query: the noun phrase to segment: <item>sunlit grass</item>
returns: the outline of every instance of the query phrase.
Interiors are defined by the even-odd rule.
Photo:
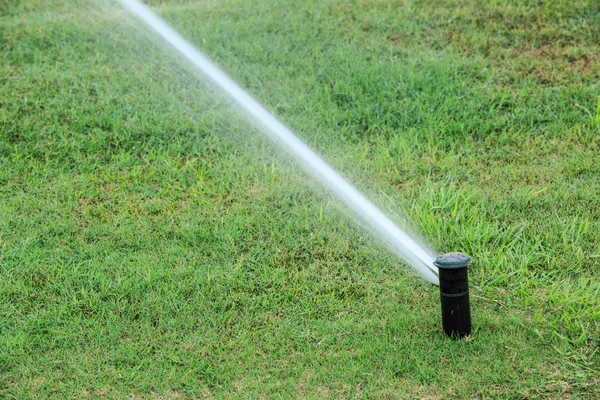
[[[600,296],[600,236],[600,114],[598,54],[600,11],[596,2],[344,2],[230,2],[160,1],[155,9],[239,81],[399,223],[408,226],[439,251],[464,251],[472,257],[471,280],[474,333],[467,341],[449,342],[441,332],[437,289],[416,278],[341,209],[335,200],[254,131],[215,93],[193,79],[174,57],[121,15],[86,6],[86,1],[0,1],[0,395],[4,397],[239,397],[273,397],[594,398],[599,396]]]

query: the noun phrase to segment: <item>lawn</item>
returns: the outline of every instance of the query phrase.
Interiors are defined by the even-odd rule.
[[[463,251],[474,260],[470,269],[473,334],[463,341],[452,341],[442,335],[438,289],[416,276],[324,189],[252,126],[223,95],[112,1],[72,0],[0,0],[0,397],[5,398],[475,398],[600,398],[600,7],[598,0],[498,0],[226,1],[154,0],[146,3],[225,70],[398,223],[411,229],[438,252]]]

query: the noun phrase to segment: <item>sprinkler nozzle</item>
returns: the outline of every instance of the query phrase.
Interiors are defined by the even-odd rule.
[[[446,335],[454,339],[462,338],[470,334],[471,326],[470,306],[468,288],[468,276],[467,267],[472,263],[466,254],[456,252],[441,254],[433,263],[439,270],[439,281],[443,329]]]

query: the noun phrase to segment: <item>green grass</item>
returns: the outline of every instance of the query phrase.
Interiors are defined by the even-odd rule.
[[[475,261],[470,271],[474,332],[467,340],[454,342],[441,335],[438,290],[417,278],[351,218],[331,196],[282,156],[206,87],[196,82],[171,52],[153,43],[137,24],[85,1],[0,0],[0,397],[194,398],[198,397],[431,398],[600,398],[600,43],[600,4],[596,1],[416,1],[152,1],[155,10],[204,51],[400,223],[411,226],[438,251],[465,251]]]

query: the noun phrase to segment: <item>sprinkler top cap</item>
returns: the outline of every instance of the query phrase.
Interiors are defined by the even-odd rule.
[[[471,261],[467,255],[463,253],[457,252],[452,252],[438,256],[434,263],[435,266],[441,269],[459,269],[468,267],[471,263]]]

